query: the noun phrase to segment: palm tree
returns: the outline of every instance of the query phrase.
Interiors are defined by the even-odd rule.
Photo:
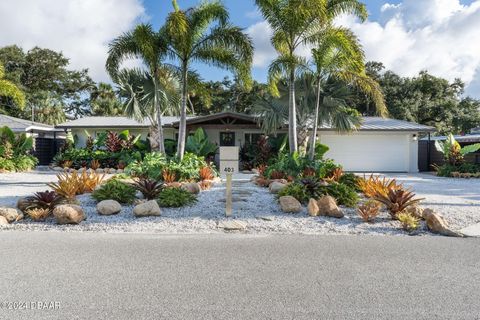
[[[119,100],[115,91],[111,85],[106,83],[100,82],[92,91],[90,94],[90,99],[91,111],[93,115],[100,116],[118,116],[123,114],[123,107],[121,101]]]
[[[158,112],[163,115],[178,115],[179,111],[177,107],[179,106],[179,86],[177,78],[173,72],[167,68],[163,67],[158,70],[160,74],[158,78],[159,83],[155,86],[155,80],[149,73],[139,69],[123,69],[118,72],[117,77],[117,81],[119,88],[119,93],[124,102],[124,106],[123,113],[129,117],[136,119],[138,121],[142,121],[147,118],[151,123],[155,123]],[[158,136],[155,140],[155,130],[150,130],[150,142],[153,147],[157,146],[159,141]],[[154,104],[156,100],[159,104]]]
[[[289,92],[289,141],[290,153],[298,150],[297,138],[296,107],[295,90],[295,80],[297,71],[306,65],[306,60],[297,54],[299,47],[316,43],[323,27],[329,24],[337,17],[342,14],[353,14],[363,20],[367,18],[367,11],[365,5],[356,0],[255,0],[262,14],[273,30],[272,43],[279,55],[269,66],[269,83],[273,92],[278,95],[276,85],[282,77],[288,78]]]
[[[239,27],[230,25],[228,12],[222,3],[216,1],[203,3],[198,6],[184,10],[179,9],[177,2],[172,0],[174,11],[168,15],[165,26],[161,30],[168,44],[168,53],[171,58],[178,60],[180,67],[182,92],[178,147],[178,158],[182,158],[185,150],[187,98],[188,94],[188,74],[192,61],[201,62],[235,72],[240,80],[248,87],[251,81],[250,72],[253,56],[253,47],[250,39]]]
[[[152,104],[155,115],[152,124],[156,127],[158,135],[158,148],[161,153],[165,153],[163,129],[162,126],[162,109],[161,102],[162,98],[161,85],[161,70],[163,67],[162,61],[165,57],[166,51],[166,46],[163,38],[159,32],[153,31],[152,26],[148,24],[140,24],[135,27],[133,31],[127,32],[112,41],[109,45],[109,53],[106,64],[106,69],[114,81],[118,84],[118,75],[120,66],[123,61],[130,58],[139,58],[147,67],[147,72],[152,82],[153,88]]]
[[[4,79],[5,75],[5,71],[4,67],[0,62],[0,97],[5,97],[10,98],[21,110],[25,105],[25,96],[21,89],[12,82],[8,80]],[[0,111],[4,110],[0,107]]]
[[[315,107],[315,112],[309,157],[313,160],[315,153],[315,145],[319,119],[323,122],[332,124],[338,129],[342,131],[349,131],[355,128],[352,122],[348,120],[348,113],[336,113],[337,116],[344,114],[345,118],[336,118],[337,124],[333,123],[333,118],[324,113],[321,117],[320,111],[322,84],[332,78],[354,86],[367,95],[373,102],[379,115],[386,116],[387,110],[379,84],[365,73],[365,69],[364,54],[359,43],[357,38],[346,28],[328,27],[324,31],[322,36],[318,38],[317,46],[312,51],[313,60],[315,68],[313,72],[315,76],[317,89]]]

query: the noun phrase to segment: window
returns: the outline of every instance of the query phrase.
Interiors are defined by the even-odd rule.
[[[220,132],[220,146],[235,146],[235,133],[233,132]]]
[[[262,133],[245,133],[245,144],[257,144],[257,143],[260,139],[262,135]]]

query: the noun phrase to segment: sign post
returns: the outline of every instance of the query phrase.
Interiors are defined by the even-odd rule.
[[[239,162],[239,147],[220,147],[220,174],[224,177],[226,177],[226,210],[225,212],[227,217],[232,216],[232,184],[233,174],[238,172]]]
[[[226,209],[225,214],[226,212],[226,217],[231,217],[232,215],[232,173],[227,173],[226,176]]]

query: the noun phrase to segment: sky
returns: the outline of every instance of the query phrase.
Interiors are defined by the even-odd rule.
[[[350,16],[340,17],[335,23],[351,28],[360,39],[368,60],[380,61],[389,69],[403,76],[415,76],[420,70],[427,70],[434,75],[450,79],[460,78],[467,84],[466,94],[480,99],[480,0],[365,0],[370,17],[363,23]],[[0,5],[0,46],[16,44],[28,50],[35,46],[44,47],[63,52],[70,60],[70,67],[76,69],[87,68],[93,80],[111,82],[104,68],[109,41],[141,22],[151,23],[155,28],[161,26],[172,5],[170,0],[21,0],[11,1],[1,0]],[[231,21],[245,29],[254,42],[255,51],[252,74],[255,79],[262,82],[266,80],[268,65],[275,56],[275,52],[269,42],[271,30],[255,7],[254,0],[223,0],[230,12]],[[208,66],[195,64],[195,68],[205,80],[219,80],[231,75],[226,71]],[[180,8],[187,8],[201,2],[196,0],[177,0]],[[301,55],[309,56],[308,50],[302,50]],[[133,61],[130,65],[138,63]]]

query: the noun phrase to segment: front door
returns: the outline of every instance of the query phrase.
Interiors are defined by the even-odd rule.
[[[220,132],[220,146],[235,146],[235,133],[233,132]]]

